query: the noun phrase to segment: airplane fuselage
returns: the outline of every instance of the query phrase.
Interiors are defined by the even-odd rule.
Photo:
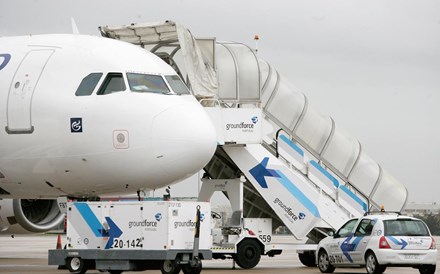
[[[171,82],[177,77],[174,70],[154,55],[130,44],[109,39],[78,35],[44,35],[22,37],[0,38],[0,198],[51,198],[61,196],[91,197],[111,193],[132,193],[138,190],[162,187],[187,177],[201,169],[212,158],[216,145],[215,131],[209,118],[195,98],[187,92],[177,92]],[[150,84],[158,90],[147,89]]]

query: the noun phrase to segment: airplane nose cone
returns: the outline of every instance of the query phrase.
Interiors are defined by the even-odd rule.
[[[152,141],[154,157],[171,183],[177,180],[183,179],[194,174],[203,168],[211,159],[215,151],[217,144],[216,131],[209,117],[201,106],[196,103],[175,106],[166,110],[155,117],[152,130]]]

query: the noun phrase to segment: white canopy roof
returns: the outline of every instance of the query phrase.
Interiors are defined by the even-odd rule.
[[[113,27],[107,26],[99,26],[102,36],[127,42],[144,47],[147,45],[162,45],[176,43],[176,48],[180,46],[185,65],[186,70],[191,88],[195,96],[199,97],[216,98],[218,91],[218,85],[217,76],[209,57],[205,56],[202,53],[195,39],[192,35],[189,30],[178,24],[168,20],[163,22],[132,24]]]

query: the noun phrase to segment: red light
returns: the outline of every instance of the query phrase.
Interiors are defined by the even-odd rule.
[[[432,237],[431,236],[432,240],[431,244],[430,249],[436,249],[436,243],[434,238]]]
[[[256,235],[252,230],[248,230],[249,235],[255,236]]]
[[[391,248],[386,239],[385,236],[382,236],[379,241],[379,248],[382,249],[389,249]]]

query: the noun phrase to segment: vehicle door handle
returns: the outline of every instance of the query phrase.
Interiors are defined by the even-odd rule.
[[[363,241],[361,242],[363,243],[367,243],[367,241],[365,240]]]

